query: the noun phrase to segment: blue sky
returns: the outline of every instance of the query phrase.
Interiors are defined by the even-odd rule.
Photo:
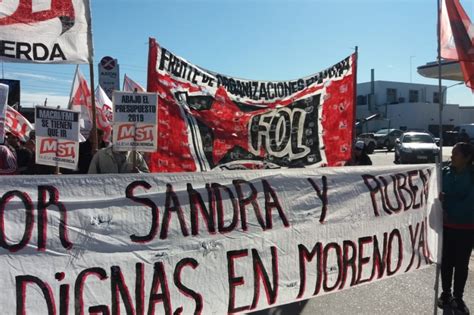
[[[117,59],[120,65],[121,82],[125,74],[146,87],[146,75],[149,37],[155,37],[160,44],[176,54],[201,67],[231,76],[256,80],[287,80],[302,77],[316,72],[334,64],[352,53],[355,46],[359,46],[358,82],[370,81],[370,69],[374,67],[376,80],[410,82],[410,73],[412,82],[437,85],[437,80],[423,78],[416,71],[417,66],[436,60],[437,53],[436,30],[436,0],[215,0],[91,0],[93,31],[95,72],[97,76],[97,64],[103,56],[111,56]],[[29,106],[42,103],[47,96],[49,105],[67,106],[75,65],[46,65],[3,63],[3,77],[22,80],[22,106]],[[448,103],[456,103],[465,106],[474,106],[474,96],[466,86],[462,85],[448,89]],[[470,17],[474,19],[474,0],[460,0]],[[83,64],[81,71],[88,76],[89,68]],[[452,85],[454,81],[443,81],[443,85]]]

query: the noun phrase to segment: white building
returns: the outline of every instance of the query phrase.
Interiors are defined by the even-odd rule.
[[[433,134],[438,135],[439,123],[439,89],[437,85],[384,81],[374,81],[370,82],[361,83],[357,85],[356,119],[360,121],[375,114],[379,114],[379,118],[362,123],[359,132],[373,132],[383,128],[394,128],[403,130],[418,129],[430,130]],[[474,123],[474,107],[462,107],[456,104],[445,104],[443,111],[443,130],[450,130],[457,125],[467,123]],[[446,95],[449,90],[445,90],[443,97],[443,104],[447,99]]]

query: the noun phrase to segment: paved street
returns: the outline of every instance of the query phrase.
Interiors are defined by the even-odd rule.
[[[324,314],[385,314],[434,314],[434,288],[436,267],[432,266],[426,269],[384,280],[336,293],[326,295],[300,302],[253,313],[257,315],[294,315],[299,314],[303,315]],[[465,301],[469,308],[474,312],[474,255],[471,255],[469,276],[466,288]],[[370,156],[375,165],[393,165],[393,152],[378,150]],[[453,147],[443,147],[443,160],[448,161]],[[438,314],[442,314],[442,310],[438,310]]]

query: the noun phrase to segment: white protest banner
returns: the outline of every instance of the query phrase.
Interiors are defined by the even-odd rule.
[[[114,90],[113,97],[114,116],[113,133],[113,139],[114,147],[119,151],[136,150],[146,152],[154,152],[157,148],[157,106],[158,98],[156,93],[120,92]]]
[[[6,131],[10,132],[16,136],[23,141],[27,141],[30,133],[34,128],[32,124],[20,113],[13,108],[7,104],[6,120],[5,125]]]
[[[38,106],[35,109],[36,147],[36,163],[46,165],[56,166],[76,170],[79,156],[79,112],[69,110],[49,108]]]
[[[0,198],[0,259],[2,291],[0,298],[3,312],[7,314],[54,314],[57,309],[60,313],[143,314],[230,314],[257,310],[326,294],[423,269],[439,258],[438,240],[441,230],[442,212],[438,204],[435,165],[268,170],[224,172],[150,174],[122,174],[87,176],[45,176],[25,177],[5,176],[2,180]]]
[[[0,1],[0,59],[10,62],[53,63],[91,63],[93,53],[89,0],[54,0],[44,1],[17,0],[13,1]]]
[[[8,98],[9,86],[4,84],[0,84],[0,143],[4,143],[5,129],[5,124],[6,110],[7,102]]]

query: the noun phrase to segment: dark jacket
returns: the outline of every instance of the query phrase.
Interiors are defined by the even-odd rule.
[[[442,190],[444,194],[443,201],[443,208],[445,212],[445,216],[444,225],[448,227],[466,229],[474,229],[474,170],[470,166],[458,174],[452,166],[448,166],[443,169],[442,175],[443,177],[443,185]]]

